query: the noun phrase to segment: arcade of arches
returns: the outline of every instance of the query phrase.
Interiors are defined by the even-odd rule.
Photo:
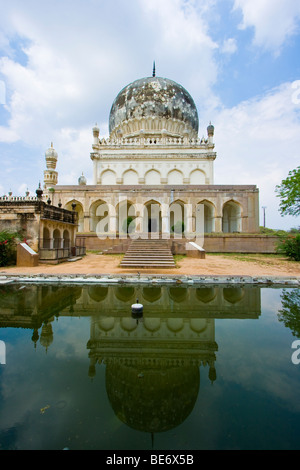
[[[101,235],[105,236],[130,234],[135,235],[149,233],[158,233],[164,235],[187,233],[191,234],[207,233],[252,233],[256,231],[256,226],[252,223],[254,210],[256,203],[256,191],[252,191],[252,209],[248,195],[245,201],[244,191],[236,192],[235,198],[222,197],[217,193],[209,198],[201,199],[202,194],[188,194],[187,190],[174,192],[170,198],[168,194],[155,194],[153,199],[153,192],[139,190],[134,196],[131,191],[123,191],[121,196],[111,191],[109,195],[106,193],[97,198],[94,194],[85,189],[84,197],[78,197],[64,203],[64,207],[70,210],[72,203],[78,216],[78,232]],[[66,190],[65,199],[70,195]]]

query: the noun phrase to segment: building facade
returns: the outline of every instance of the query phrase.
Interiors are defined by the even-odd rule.
[[[79,234],[101,240],[128,237],[140,237],[159,236],[166,239],[175,236],[196,239],[201,234],[259,233],[259,191],[255,185],[214,185],[214,165],[216,157],[214,138],[214,126],[209,124],[205,136],[200,138],[198,112],[192,97],[182,86],[172,80],[156,77],[154,72],[152,77],[137,80],[124,88],[117,96],[112,106],[109,118],[109,139],[102,138],[97,124],[93,129],[93,142],[90,156],[93,167],[93,184],[89,186],[83,174],[79,179],[76,186],[58,186],[58,174],[56,170],[58,156],[52,144],[46,155],[47,168],[44,174],[44,192],[46,198],[51,198],[52,204],[70,210],[76,204]]]

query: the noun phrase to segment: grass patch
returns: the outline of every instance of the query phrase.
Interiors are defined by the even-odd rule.
[[[180,263],[179,265],[180,261],[181,261],[186,258],[186,255],[184,254],[175,254],[177,255],[173,255],[174,260],[176,268],[180,268]]]
[[[290,260],[281,254],[247,253],[206,253],[210,256],[221,256],[230,259],[240,261],[257,263],[269,265],[279,261],[283,261],[285,262]]]

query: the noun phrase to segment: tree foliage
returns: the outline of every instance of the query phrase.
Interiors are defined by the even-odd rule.
[[[296,216],[300,215],[300,167],[299,167],[291,171],[290,170],[288,177],[282,181],[281,185],[276,186],[277,196],[281,199],[280,206],[280,211],[282,215],[289,215]]]
[[[282,302],[282,308],[278,314],[279,321],[284,323],[285,326],[290,329],[294,337],[300,338],[300,293],[299,289],[287,290],[284,289],[281,296]]]
[[[280,237],[280,241],[277,246],[277,252],[285,255],[290,259],[296,261],[300,261],[300,234],[292,235],[288,234],[285,236]]]

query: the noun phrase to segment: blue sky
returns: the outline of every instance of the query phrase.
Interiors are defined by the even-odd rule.
[[[92,184],[92,164],[90,160],[92,141],[92,128],[97,121],[102,136],[107,136],[109,112],[114,99],[121,89],[132,81],[152,74],[152,64],[155,59],[157,75],[172,79],[184,86],[193,97],[198,109],[200,125],[199,136],[205,135],[210,120],[215,126],[215,142],[218,155],[215,165],[215,184],[256,184],[260,190],[260,207],[266,206],[267,223],[268,227],[288,229],[300,225],[299,218],[281,217],[278,211],[279,201],[275,194],[275,188],[300,162],[300,2],[296,0],[129,0],[56,0],[40,2],[36,0],[0,0],[0,161],[1,165],[0,194],[7,194],[11,189],[14,195],[24,195],[27,188],[33,193],[42,179],[45,166],[44,154],[52,141],[58,153],[59,184],[75,184],[83,171]]]

